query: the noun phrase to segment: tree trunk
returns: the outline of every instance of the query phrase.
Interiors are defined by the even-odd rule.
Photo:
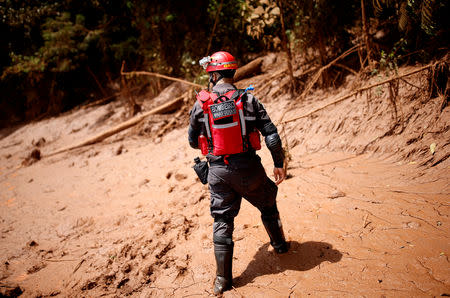
[[[366,17],[364,0],[361,0],[361,7],[362,19],[363,31],[364,39],[366,47],[367,56],[368,64],[369,68],[372,69],[373,63],[371,56],[371,48],[369,34],[369,23]]]
[[[280,10],[280,17],[282,28],[282,40],[283,48],[287,56],[287,61],[288,71],[290,78],[290,93],[292,97],[296,92],[296,82],[293,73],[292,61],[292,57],[290,49],[290,45],[287,39],[286,31],[285,27],[283,11],[283,0],[277,0],[277,4]]]

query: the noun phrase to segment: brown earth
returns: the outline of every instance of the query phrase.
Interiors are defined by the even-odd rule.
[[[256,209],[244,201],[235,223],[234,288],[225,293],[224,297],[339,297],[343,296],[386,297],[425,297],[450,295],[449,236],[450,191],[449,152],[450,108],[443,104],[443,97],[429,98],[418,86],[424,86],[424,73],[407,78],[409,85],[401,81],[398,96],[391,101],[386,87],[376,88],[309,116],[283,125],[279,123],[284,110],[289,110],[283,119],[290,119],[321,106],[359,86],[375,82],[381,78],[365,82],[349,76],[346,84],[337,90],[315,91],[302,102],[293,105],[282,88],[286,79],[274,79],[272,83],[266,83],[273,73],[273,68],[256,77],[239,83],[241,88],[251,82],[256,85],[255,93],[262,101],[278,126],[291,157],[288,169],[290,178],[280,185],[278,203],[285,232],[291,243],[291,251],[284,255],[273,254]],[[0,250],[0,291],[3,295],[28,297],[69,296],[201,297],[210,296],[215,270],[212,242],[212,220],[209,214],[209,196],[207,186],[201,185],[191,168],[193,158],[199,154],[187,145],[187,111],[174,123],[179,125],[160,137],[155,136],[175,116],[171,115],[152,116],[140,125],[109,138],[105,142],[49,157],[45,154],[85,139],[122,121],[124,110],[119,101],[107,105],[85,109],[24,126],[0,140]],[[272,171],[270,155],[265,147],[260,153],[268,174]],[[39,151],[43,158],[37,162]]]

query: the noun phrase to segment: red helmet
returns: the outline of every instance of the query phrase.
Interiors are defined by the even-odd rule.
[[[210,72],[224,70],[235,70],[238,68],[237,63],[235,59],[230,53],[223,51],[219,51],[210,56],[202,58],[199,62],[206,70],[206,72]]]

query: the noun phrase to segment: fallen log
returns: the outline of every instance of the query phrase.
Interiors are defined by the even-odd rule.
[[[94,144],[100,142],[109,137],[133,126],[139,123],[147,117],[154,114],[160,114],[169,112],[174,110],[181,106],[184,98],[186,94],[184,94],[163,105],[142,114],[128,120],[114,127],[95,136],[81,142],[77,144],[69,146],[68,147],[59,149],[49,154],[45,155],[45,157],[51,156],[85,146]]]
[[[260,57],[237,69],[237,70],[234,76],[234,81],[236,82],[243,79],[247,78],[255,74],[257,74],[261,72],[261,68],[263,60],[263,59],[264,58]]]

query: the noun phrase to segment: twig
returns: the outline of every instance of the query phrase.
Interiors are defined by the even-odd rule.
[[[303,115],[296,117],[283,121],[283,123],[286,123],[294,121],[303,118],[307,117],[317,112],[330,106],[345,100],[351,97],[356,95],[361,92],[393,81],[422,71],[428,69],[434,65],[435,64],[429,64],[427,65],[419,68],[403,74],[395,76],[380,82],[363,87],[357,89],[349,94],[343,96],[334,101],[307,113]]]
[[[85,259],[82,259],[76,266],[73,271],[72,274],[73,274],[80,268],[83,263],[84,263]]]
[[[428,221],[416,216],[411,215],[404,211],[403,210],[400,214],[403,216],[406,216],[417,219],[427,224],[437,230],[442,231],[440,232],[445,232],[445,231],[436,227],[432,224],[428,222]],[[447,238],[449,238],[445,236],[445,235],[443,236]]]
[[[409,82],[402,78],[400,80],[407,84],[420,90],[420,89],[424,89],[422,88],[417,86]]]
[[[447,286],[447,284],[443,281],[440,280],[435,277],[434,276],[432,272],[432,269],[431,269],[427,267],[416,257],[417,262],[425,269],[430,277],[431,278],[436,281],[444,285],[445,286]]]
[[[364,227],[362,228],[366,228],[366,227],[370,222],[366,224],[369,213],[368,215],[368,212],[364,218],[364,221],[362,226]]]
[[[366,211],[366,212],[374,217],[379,219],[383,221],[392,225],[392,222],[389,221],[373,214],[373,213],[367,210],[362,208],[358,208],[359,210]]]
[[[297,281],[295,284],[290,287],[290,290],[293,290],[299,282]]]

